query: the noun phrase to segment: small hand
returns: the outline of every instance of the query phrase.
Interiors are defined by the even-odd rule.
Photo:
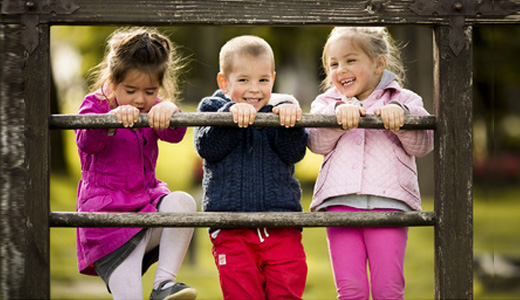
[[[179,109],[173,102],[167,101],[163,101],[153,106],[150,110],[148,114],[148,120],[149,126],[155,129],[164,129],[169,127],[170,125],[171,118],[173,114],[179,111]]]
[[[336,107],[335,111],[338,123],[343,126],[341,127],[345,130],[353,129],[358,127],[360,116],[365,116],[366,112],[365,109],[359,106],[351,104],[341,104]]]
[[[385,128],[392,131],[396,131],[400,129],[404,124],[404,112],[402,108],[398,105],[394,104],[390,104],[374,110],[374,114],[381,117],[383,121]]]
[[[253,124],[254,120],[255,120],[257,111],[256,110],[252,105],[245,103],[237,103],[233,105],[232,105],[230,109],[230,111],[233,115],[233,119],[235,123],[237,123],[240,128],[245,128],[252,124]]]
[[[138,120],[140,111],[135,107],[131,105],[124,105],[116,107],[108,113],[115,114],[117,117],[118,122],[122,123],[124,127],[133,127],[134,123]]]
[[[301,120],[302,115],[302,111],[300,107],[298,105],[292,104],[280,104],[282,105],[275,106],[272,111],[280,116],[280,124],[281,126],[285,126],[286,128],[293,127],[296,123],[296,122]]]

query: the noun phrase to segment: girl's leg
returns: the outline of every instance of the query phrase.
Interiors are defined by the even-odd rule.
[[[404,272],[404,263],[407,240],[408,227],[398,227],[394,228],[364,228],[365,232],[365,240],[367,248],[371,278],[372,292],[372,298],[375,300],[382,299],[387,300],[404,299],[404,289],[405,285]]]
[[[108,281],[108,285],[114,300],[122,300],[143,299],[142,282],[141,278],[142,276],[142,262],[146,247],[151,237],[150,230],[148,230],[139,243],[129,255],[111,274]]]
[[[338,299],[342,300],[347,299],[369,299],[369,286],[367,274],[367,262],[366,249],[363,236],[363,228],[339,227],[330,227],[326,230],[333,273],[338,293]],[[356,209],[344,206],[339,206],[335,207],[330,207],[327,211],[357,211]]]
[[[193,234],[193,228],[151,228],[151,238],[146,249],[147,252],[158,246],[159,246],[159,258],[156,272],[152,288],[157,289],[161,282],[168,280],[175,282],[176,276],[180,268]],[[196,204],[192,196],[183,192],[177,191],[171,193],[162,199],[161,203],[158,208],[159,212],[191,213],[196,211]],[[174,283],[170,283],[162,288],[167,288]]]

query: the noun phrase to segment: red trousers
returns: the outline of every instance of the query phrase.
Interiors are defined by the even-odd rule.
[[[229,300],[252,299],[301,299],[305,286],[307,271],[306,258],[301,240],[302,236],[300,229],[296,228],[260,228],[256,229],[225,229],[213,231],[210,238],[213,244],[213,254],[218,271],[224,299]]]

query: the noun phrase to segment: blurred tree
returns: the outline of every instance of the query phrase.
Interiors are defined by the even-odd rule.
[[[68,167],[66,162],[65,151],[64,152],[65,147],[64,142],[63,131],[59,130],[50,130],[50,144],[52,145],[50,153],[51,167],[51,172],[60,173],[58,174],[68,175]],[[51,86],[50,97],[51,105],[50,110],[51,114],[58,114],[60,111],[56,83],[53,74],[51,74]]]
[[[474,93],[475,145],[475,182],[491,187],[500,184],[518,184],[520,180],[520,101],[520,71],[520,61],[517,57],[520,49],[520,26],[475,26],[474,31]]]

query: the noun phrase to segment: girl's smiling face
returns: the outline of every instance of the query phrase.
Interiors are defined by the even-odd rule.
[[[123,81],[115,86],[114,92],[119,106],[126,105],[131,105],[139,109],[141,113],[147,113],[154,104],[156,103],[159,89],[159,82],[155,75],[135,70],[130,70]]]
[[[363,51],[353,43],[351,38],[347,37],[340,37],[331,43],[327,52],[327,66],[329,75],[331,80],[334,85],[341,93],[347,97],[356,97],[360,100],[364,100],[372,93],[379,83],[381,76],[386,66],[386,62],[385,57],[381,56],[374,60],[372,59]]]
[[[226,75],[219,73],[217,80],[220,88],[225,94],[229,95],[232,101],[239,103],[246,103],[252,105],[258,111],[268,103],[271,97],[272,89],[274,82],[275,74],[273,68],[272,58],[267,55],[254,56],[246,54],[242,55],[238,54],[234,57],[231,71]]]

